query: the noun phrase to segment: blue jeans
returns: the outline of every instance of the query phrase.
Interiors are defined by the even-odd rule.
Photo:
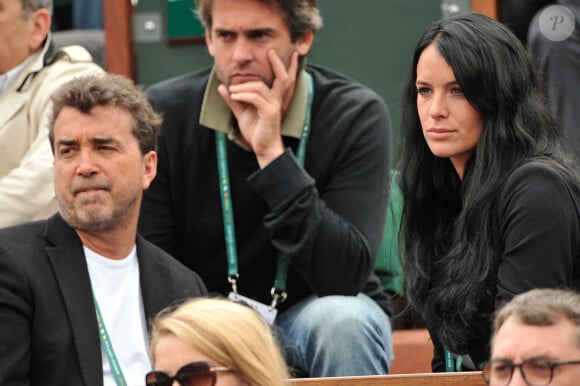
[[[322,297],[310,296],[297,303],[279,315],[276,320],[280,342],[289,366],[310,377],[322,377],[368,375],[388,374],[393,357],[392,336],[389,318],[374,300],[363,294],[356,296],[330,296]]]

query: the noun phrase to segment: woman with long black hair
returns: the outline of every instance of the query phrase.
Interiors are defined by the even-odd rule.
[[[405,199],[401,229],[405,247],[404,274],[406,292],[413,306],[423,315],[435,347],[433,371],[474,369],[489,356],[489,340],[492,314],[499,305],[517,294],[536,287],[560,287],[580,289],[580,186],[578,170],[572,153],[568,150],[547,103],[538,77],[523,45],[504,25],[488,17],[472,13],[434,23],[424,32],[414,52],[412,70],[404,89],[402,120],[403,148],[401,152],[400,185]]]

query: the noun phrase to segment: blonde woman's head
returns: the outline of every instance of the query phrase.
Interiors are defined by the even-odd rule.
[[[210,298],[198,298],[186,302],[176,308],[163,311],[153,321],[151,332],[150,351],[154,369],[166,372],[172,376],[184,365],[192,362],[205,361],[218,368],[216,385],[284,386],[289,375],[285,362],[275,336],[270,327],[253,309],[226,299]],[[223,371],[224,367],[232,371]]]

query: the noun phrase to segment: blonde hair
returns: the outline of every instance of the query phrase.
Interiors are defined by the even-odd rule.
[[[253,309],[226,299],[210,298],[198,298],[187,301],[176,308],[163,310],[152,322],[150,345],[151,360],[156,364],[155,349],[160,338],[169,335],[173,335],[210,358],[218,364],[231,368],[245,382],[253,386],[284,386],[289,376],[287,366],[275,336],[271,328]]]

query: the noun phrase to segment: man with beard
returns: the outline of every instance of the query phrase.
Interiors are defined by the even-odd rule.
[[[155,177],[157,165],[156,142],[161,119],[152,109],[142,92],[130,81],[120,76],[107,74],[78,78],[66,83],[52,96],[53,108],[49,131],[50,142],[54,155],[54,183],[59,212],[47,220],[24,224],[0,230],[0,361],[0,385],[83,385],[90,386],[140,384],[151,367],[148,354],[147,324],[149,319],[162,309],[183,299],[206,294],[205,286],[198,276],[137,234],[137,223],[142,193]]]
[[[278,329],[288,363],[302,375],[321,376],[387,374],[392,359],[391,330],[387,313],[370,297],[368,284],[382,237],[386,214],[390,143],[389,113],[381,98],[369,89],[330,70],[304,63],[322,21],[314,0],[198,0],[198,14],[204,25],[207,48],[214,61],[214,68],[197,71],[151,87],[147,94],[154,108],[165,116],[159,146],[159,175],[144,196],[140,225],[143,235],[200,274],[210,290],[251,305]],[[374,280],[376,293],[383,294]]]

